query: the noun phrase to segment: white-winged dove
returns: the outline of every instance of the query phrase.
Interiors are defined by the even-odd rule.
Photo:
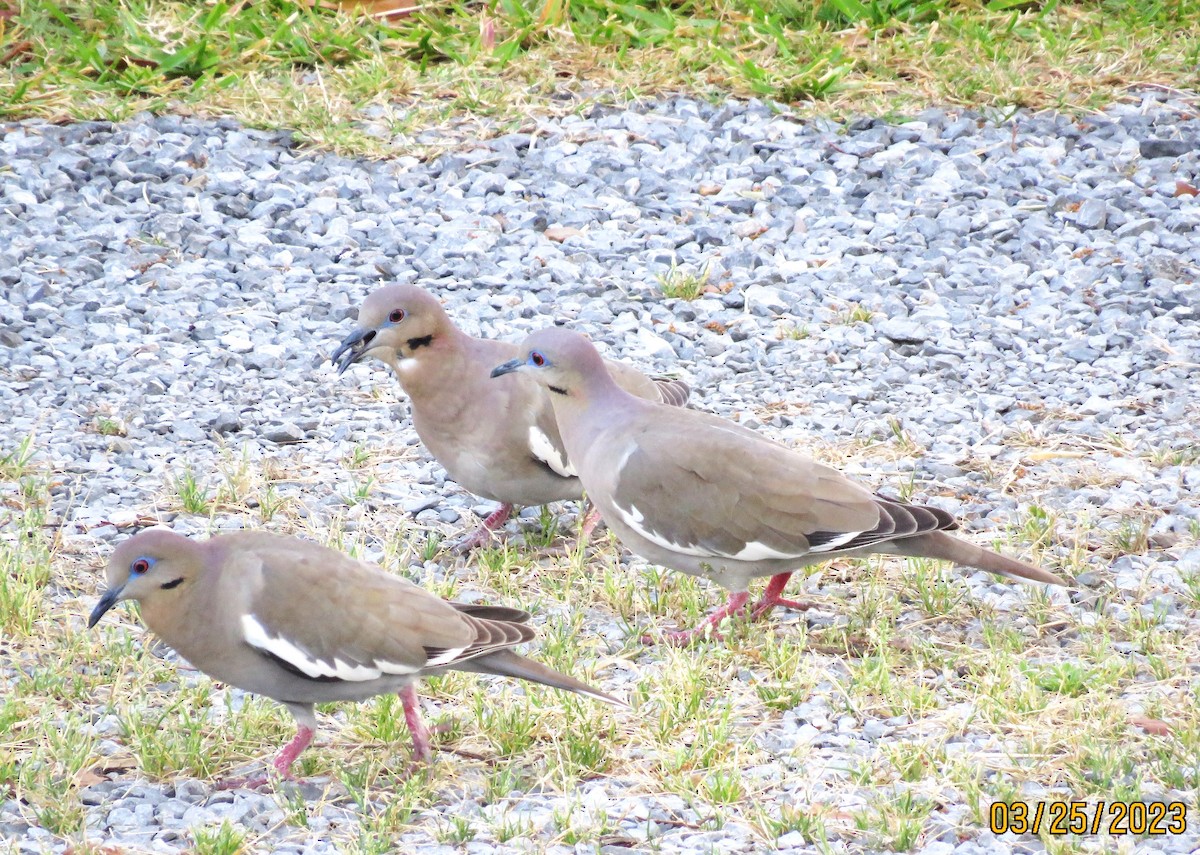
[[[780,596],[793,571],[835,557],[880,553],[941,559],[1039,583],[1066,585],[1059,576],[982,548],[946,533],[958,527],[953,518],[941,509],[911,505],[874,494],[833,469],[727,420],[695,411],[666,407],[631,396],[611,381],[594,346],[580,334],[557,328],[535,332],[521,345],[521,356],[495,367],[493,375],[526,374],[549,389],[559,429],[589,497],[611,529],[630,550],[656,564],[712,580],[730,591],[729,602],[694,630],[668,634],[671,643],[689,643],[729,615],[746,609],[749,582],[756,577],[771,576],[763,598],[749,610],[756,619],[778,605],[807,608]]]
[[[509,518],[514,506],[529,506],[582,497],[582,488],[561,441],[550,402],[541,386],[528,377],[510,377],[498,383],[489,379],[492,366],[517,356],[517,344],[471,337],[455,326],[435,296],[413,284],[391,284],[374,291],[359,308],[358,325],[340,344],[330,358],[340,373],[366,356],[376,357],[391,367],[410,400],[414,427],[423,444],[456,483],[472,493],[502,504],[459,548],[465,549],[480,545]],[[681,380],[652,380],[626,364],[604,362],[619,386],[642,398],[682,406],[690,392]]]
[[[516,654],[510,648],[534,638],[526,612],[511,607],[450,603],[395,575],[312,542],[263,532],[237,532],[196,541],[166,530],[152,528],[118,545],[107,567],[108,587],[89,617],[89,629],[118,601],[137,600],[146,626],[193,665],[216,680],[283,702],[297,722],[297,735],[280,752],[273,764],[280,775],[290,779],[290,766],[311,740],[317,725],[313,704],[334,701],[361,701],[387,692],[400,694],[416,760],[426,760],[430,753],[429,732],[421,721],[414,683],[419,678],[452,669],[515,677],[583,694],[614,704],[622,703],[578,681]],[[257,787],[265,778],[248,783]]]

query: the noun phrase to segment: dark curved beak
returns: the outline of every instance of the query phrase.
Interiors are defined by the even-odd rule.
[[[121,594],[124,586],[116,588],[111,588],[105,591],[91,613],[87,625],[89,629],[93,628],[99,621],[120,599]]]
[[[331,363],[337,366],[339,377],[351,365],[360,360],[368,352],[370,343],[376,335],[376,331],[360,328],[355,328],[342,341],[330,357]]]
[[[504,363],[495,367],[490,374],[490,378],[496,378],[503,375],[512,373],[522,368],[526,364],[523,359],[517,358]]]

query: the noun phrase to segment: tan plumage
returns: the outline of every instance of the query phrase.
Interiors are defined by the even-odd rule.
[[[528,374],[552,390],[551,399],[563,440],[589,496],[609,526],[630,550],[660,565],[711,579],[731,591],[730,605],[718,612],[705,626],[743,607],[752,578],[773,576],[765,597],[753,610],[757,617],[777,604],[796,605],[778,597],[793,570],[838,556],[883,553],[939,558],[1034,582],[1065,585],[1057,575],[975,546],[946,533],[958,527],[949,513],[879,497],[835,470],[731,422],[706,414],[664,406],[628,395],[609,379],[593,346],[583,337],[567,330],[551,329],[532,334],[521,346],[522,356],[495,368],[495,375]],[[674,635],[677,641],[691,641],[693,633]]]
[[[435,296],[413,284],[391,284],[371,293],[360,308],[357,326],[330,356],[341,372],[368,355],[380,359],[392,369],[411,402],[413,425],[422,442],[455,482],[468,491],[503,505],[464,545],[473,546],[486,541],[490,530],[502,524],[514,506],[538,505],[581,497],[582,489],[561,440],[547,392],[529,377],[510,377],[498,382],[490,379],[491,368],[518,355],[515,343],[475,338],[457,329]],[[682,406],[688,398],[689,388],[680,381],[651,379],[625,364],[605,362],[606,368],[621,387],[639,397]]]
[[[108,588],[88,620],[91,627],[118,601],[135,600],[148,627],[189,662],[213,678],[284,703],[297,720],[298,735],[280,754],[275,766],[286,778],[291,763],[309,742],[316,727],[314,703],[348,700],[358,701],[393,691],[401,695],[418,760],[429,756],[428,732],[420,721],[413,684],[418,678],[452,668],[513,676],[619,703],[582,683],[514,653],[508,648],[534,639],[525,611],[499,606],[449,603],[382,569],[305,540],[260,532],[237,532],[198,542],[165,530],[149,530],[123,542],[115,551],[107,567]]]

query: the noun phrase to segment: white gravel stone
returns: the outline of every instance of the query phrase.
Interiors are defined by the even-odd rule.
[[[1200,515],[1200,466],[1159,464],[1153,452],[1194,447],[1200,355],[1200,201],[1172,195],[1176,179],[1198,180],[1200,124],[1192,105],[1152,92],[1144,103],[1086,117],[1020,113],[999,126],[975,114],[929,110],[907,124],[804,122],[755,102],[716,105],[680,99],[538,121],[538,130],[455,146],[442,158],[368,162],[296,150],[286,136],[174,115],[115,124],[10,123],[0,138],[0,375],[0,411],[8,437],[36,436],[40,455],[57,469],[51,509],[67,543],[103,555],[149,512],[201,533],[208,519],[164,512],[155,499],[186,469],[215,489],[224,448],[306,474],[276,485],[315,526],[337,513],[356,523],[344,501],[358,481],[340,462],[368,437],[393,436],[395,454],[372,470],[380,485],[368,498],[450,535],[487,508],[457,488],[414,442],[406,403],[380,371],[356,367],[337,380],[324,363],[364,296],[386,279],[417,282],[437,292],[465,329],[510,340],[557,320],[594,336],[612,356],[692,381],[698,408],[743,420],[789,444],[890,438],[896,423],[925,447],[919,460],[880,461],[866,474],[877,485],[913,484],[975,528],[991,531],[1024,511],[973,464],[985,459],[1001,474],[1039,465],[995,438],[1010,431],[1045,432],[1103,449],[1118,435],[1134,450],[1090,458],[1114,486],[1054,488],[1043,500],[1071,526],[1073,514],[1097,510],[1154,517],[1154,536],[1183,534]],[[222,793],[188,781],[88,790],[89,843],[174,852],[190,845],[176,821],[241,823],[264,851],[331,853],[330,829],[353,829],[358,813],[348,809],[305,831],[271,797]],[[842,787],[869,752],[927,723],[851,717],[831,683],[795,708],[765,719],[754,739],[784,773],[757,768],[760,804]],[[760,833],[741,820],[695,831],[702,818],[685,800],[614,776],[594,784],[574,803],[551,791],[527,793],[510,813],[536,830],[528,841],[470,844],[471,852],[545,850],[555,810],[591,820],[633,817],[661,852],[761,852]],[[1087,575],[1115,591],[1111,614],[1130,619],[1119,593],[1162,586],[1150,609],[1180,623],[1195,620],[1182,579],[1200,571],[1198,550],[1159,548],[1096,567]],[[929,854],[1015,851],[956,815],[948,803],[923,850]],[[965,576],[980,606],[1021,617],[1026,595],[982,572]],[[690,302],[662,297],[658,282],[672,267],[709,272],[719,291]],[[36,852],[51,838],[15,801],[0,802],[0,832]],[[401,840],[403,852],[455,851],[422,828]],[[105,757],[121,739],[107,715],[93,725]],[[1138,844],[1173,853],[1195,848],[1196,836]],[[126,437],[102,437],[95,426],[102,412],[124,424]],[[947,756],[1000,748],[966,740],[946,743]],[[779,848],[817,851],[794,832],[778,839]],[[813,613],[811,626],[843,626],[846,615]],[[468,809],[450,801],[429,811],[442,819]],[[617,622],[594,633],[617,644],[625,632]],[[835,808],[864,810],[865,793]]]

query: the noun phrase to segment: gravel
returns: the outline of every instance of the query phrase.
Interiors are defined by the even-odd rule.
[[[589,333],[620,358],[691,380],[699,405],[798,445],[890,439],[897,424],[923,451],[859,474],[880,485],[912,484],[974,527],[990,530],[1019,518],[1019,501],[969,462],[989,458],[999,472],[1049,466],[997,441],[1015,430],[1091,452],[1052,465],[1106,474],[1104,486],[1067,478],[1046,488],[1039,501],[1063,516],[1138,514],[1152,518],[1152,550],[1093,570],[1122,591],[1157,581],[1173,619],[1195,630],[1197,614],[1183,603],[1181,572],[1197,573],[1200,551],[1173,548],[1200,519],[1200,465],[1150,453],[1195,447],[1200,346],[1200,200],[1176,188],[1200,182],[1200,125],[1193,102],[1150,91],[1089,117],[1022,113],[999,124],[975,113],[929,110],[900,125],[866,118],[844,126],[781,115],[756,102],[715,105],[679,99],[544,121],[485,142],[465,141],[437,160],[358,161],[296,149],[287,135],[175,116],[57,126],[33,121],[4,125],[0,147],[0,414],[10,438],[31,434],[57,473],[51,515],[73,546],[102,558],[142,514],[201,531],[208,522],[163,508],[183,471],[211,481],[231,449],[298,474],[280,487],[315,525],[343,511],[361,475],[340,463],[358,443],[396,436],[373,496],[425,525],[455,533],[483,506],[450,483],[414,444],[403,398],[368,394],[391,383],[380,373],[357,367],[339,381],[326,363],[362,296],[389,278],[417,282],[437,291],[465,329],[507,339],[556,320]],[[355,825],[353,806],[330,804],[303,829],[284,823],[279,801],[268,795],[214,792],[196,780],[148,785],[132,771],[87,791],[89,840],[159,852],[186,849],[189,824],[231,818],[257,830],[276,852],[333,852],[326,830]],[[745,822],[697,831],[698,815],[676,795],[638,795],[629,781],[605,778],[572,795],[528,793],[518,803],[534,829],[558,812],[596,810],[636,842],[653,826],[660,852],[755,852],[762,843]],[[824,761],[802,773],[782,760],[761,772],[766,802],[819,795],[864,745],[926,722],[838,720],[827,685],[809,708],[783,714],[758,740],[783,759],[794,745],[814,744]],[[924,853],[1025,852],[1038,844],[998,840],[968,824],[960,804],[935,810],[922,843]],[[17,851],[63,851],[66,845],[26,822],[0,792],[0,831]],[[708,268],[713,290],[692,302],[661,296],[659,278]],[[981,574],[968,577],[974,593],[998,609],[1021,610],[1015,590]],[[1200,841],[1196,834],[1140,840],[1137,851],[1190,852]],[[406,852],[460,852],[418,829],[401,840]],[[522,852],[516,845],[476,841],[466,852]],[[795,832],[778,840],[780,850],[813,851]],[[438,807],[446,815],[491,809],[472,803]],[[102,417],[121,425],[116,433],[97,429]]]

